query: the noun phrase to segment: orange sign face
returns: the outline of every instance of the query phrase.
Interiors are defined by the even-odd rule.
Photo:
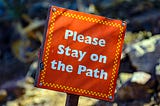
[[[47,29],[44,40],[41,50],[39,62],[39,70],[37,76],[36,87],[42,88],[75,94],[104,100],[111,101],[114,99],[114,95],[119,64],[120,64],[120,59],[124,37],[124,35],[126,28],[126,24],[119,20],[114,20],[99,16],[89,14],[75,11],[62,8],[54,6],[52,6],[50,10]]]

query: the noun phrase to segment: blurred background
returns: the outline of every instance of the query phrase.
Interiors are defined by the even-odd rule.
[[[0,0],[0,106],[64,106],[65,104],[66,94],[58,92],[40,89],[33,87],[35,72],[37,71],[38,51],[43,40],[44,26],[46,22],[47,12],[50,5],[54,5],[62,7],[85,12],[99,15],[111,18],[127,21],[127,30],[121,59],[121,63],[119,71],[115,96],[115,100],[111,103],[95,99],[83,97],[80,97],[79,106],[160,106],[160,0]]]

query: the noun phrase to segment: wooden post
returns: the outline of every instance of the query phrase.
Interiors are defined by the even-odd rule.
[[[67,94],[66,102],[65,106],[78,106],[79,95],[69,94]]]

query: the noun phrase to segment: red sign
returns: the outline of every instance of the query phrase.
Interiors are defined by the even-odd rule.
[[[39,64],[39,70],[37,76],[37,80],[36,85],[37,87],[75,94],[110,101],[114,100],[114,95],[119,64],[120,64],[120,59],[124,37],[124,35],[126,28],[126,24],[120,20],[116,20],[103,17],[75,11],[62,8],[54,6],[51,6],[49,16],[47,30],[45,35],[43,44],[41,50]]]

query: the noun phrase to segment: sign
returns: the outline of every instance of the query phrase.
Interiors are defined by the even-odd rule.
[[[90,14],[79,12],[58,7],[52,6],[49,14],[47,28],[40,54],[39,65],[36,81],[36,87],[65,92],[72,94],[80,95],[109,101],[113,101],[119,64],[120,64],[120,59],[124,37],[124,35],[126,28],[126,23],[121,21]]]

